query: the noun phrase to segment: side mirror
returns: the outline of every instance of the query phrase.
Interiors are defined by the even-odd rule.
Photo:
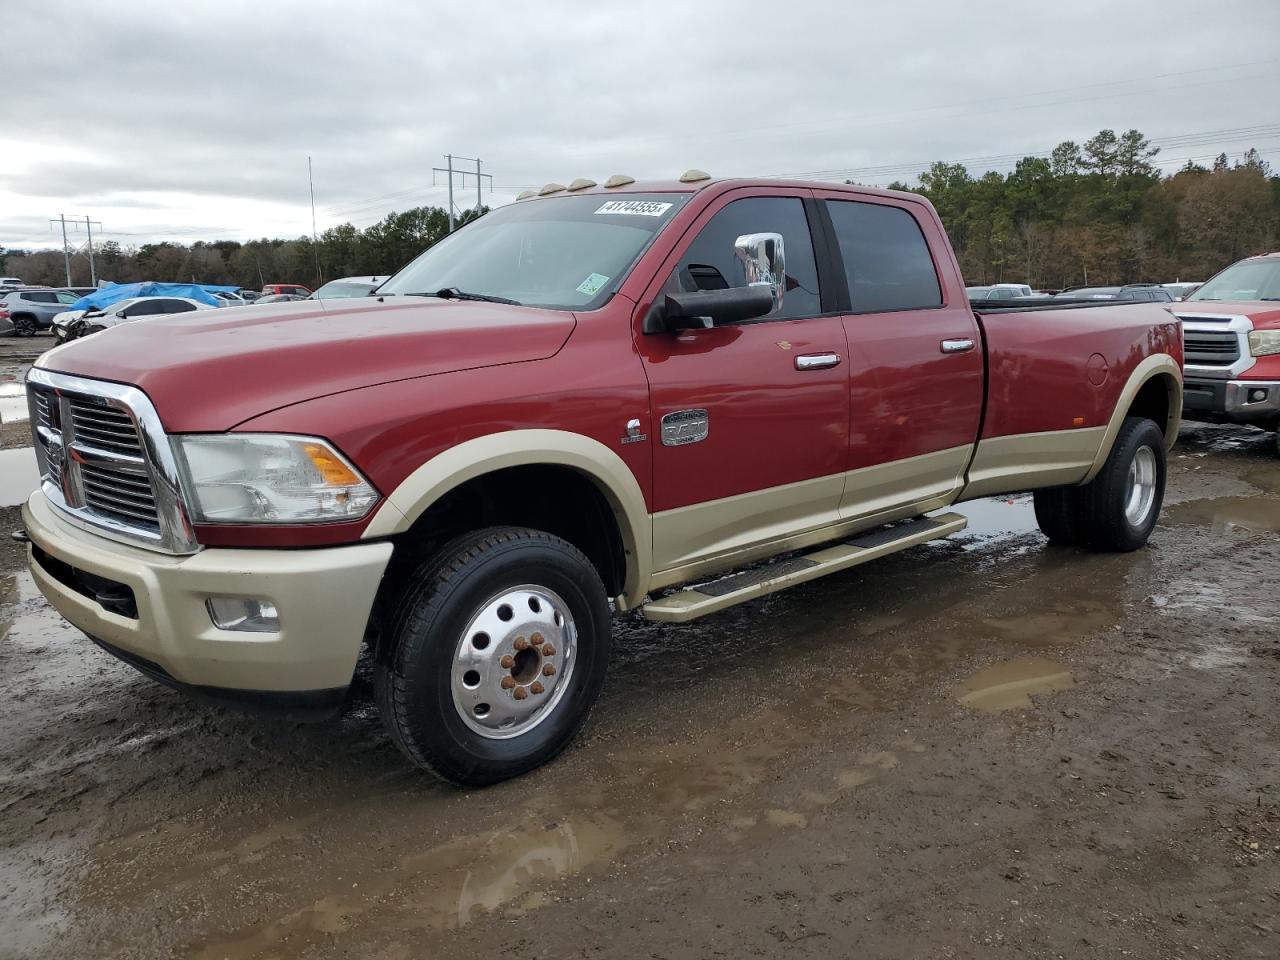
[[[738,322],[765,316],[774,309],[774,299],[769,289],[761,285],[716,290],[667,294],[665,299],[663,311],[666,329],[710,328],[715,325]]]
[[[785,258],[783,237],[777,233],[753,233],[740,236],[735,241],[735,255],[742,267],[747,285],[753,287],[766,287],[770,290],[773,302],[772,312],[782,306],[785,289]]]

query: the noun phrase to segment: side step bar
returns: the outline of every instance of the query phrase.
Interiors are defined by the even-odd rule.
[[[678,591],[643,605],[640,610],[646,619],[663,622],[682,623],[722,610],[728,607],[852,567],[907,548],[957,533],[967,526],[968,518],[954,512],[932,517],[920,517],[865,533],[851,540],[806,554]]]

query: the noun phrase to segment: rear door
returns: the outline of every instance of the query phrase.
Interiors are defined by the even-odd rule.
[[[863,518],[923,511],[948,504],[960,490],[977,441],[984,395],[984,362],[979,329],[939,223],[926,206],[890,197],[819,191],[843,281],[844,326],[850,349],[850,441],[847,462],[849,473],[841,505],[842,518]]]
[[[708,329],[643,334],[637,317],[636,342],[649,381],[653,422],[653,545],[655,570],[686,568],[837,521],[848,435],[848,371],[844,327],[832,301],[825,302],[811,225],[817,209],[809,190],[779,190],[767,198],[736,190],[714,200],[689,230],[660,271],[642,303],[654,302],[667,290],[721,289],[746,283],[733,249],[737,236],[772,231],[784,237],[786,285],[781,308],[767,317]]]

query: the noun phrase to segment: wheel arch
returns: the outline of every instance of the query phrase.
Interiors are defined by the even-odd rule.
[[[1154,420],[1164,433],[1166,449],[1171,449],[1176,441],[1181,420],[1183,382],[1181,368],[1171,355],[1161,353],[1148,356],[1136,366],[1123,387],[1090,470],[1080,482],[1086,483],[1094,479],[1101,470],[1110,454],[1125,419],[1135,414],[1146,416]]]
[[[392,537],[408,533],[430,516],[431,509],[447,507],[449,495],[462,496],[482,484],[507,484],[522,479],[551,477],[555,471],[569,471],[592,489],[608,509],[621,553],[621,581],[610,585],[620,609],[635,607],[644,596],[651,567],[651,524],[643,494],[630,468],[618,455],[603,444],[587,436],[566,431],[543,429],[524,429],[490,434],[455,445],[418,467],[385,498],[363,534],[364,539]],[[609,584],[608,570],[600,570],[602,578]]]

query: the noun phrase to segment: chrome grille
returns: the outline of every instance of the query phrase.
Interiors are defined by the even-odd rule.
[[[83,444],[106,448],[112,451],[126,453],[138,457],[142,457],[142,447],[135,423],[129,414],[117,409],[93,404],[79,398],[68,398],[75,439]]]
[[[1240,358],[1239,336],[1233,332],[1185,331],[1184,336],[1184,352],[1186,362],[1200,365],[1229,366]]]
[[[55,373],[36,368],[29,372],[27,383],[33,431],[44,492],[51,502],[78,523],[93,527],[103,535],[171,553],[191,553],[199,549],[179,493],[176,467],[167,439],[148,397],[136,388]]]

